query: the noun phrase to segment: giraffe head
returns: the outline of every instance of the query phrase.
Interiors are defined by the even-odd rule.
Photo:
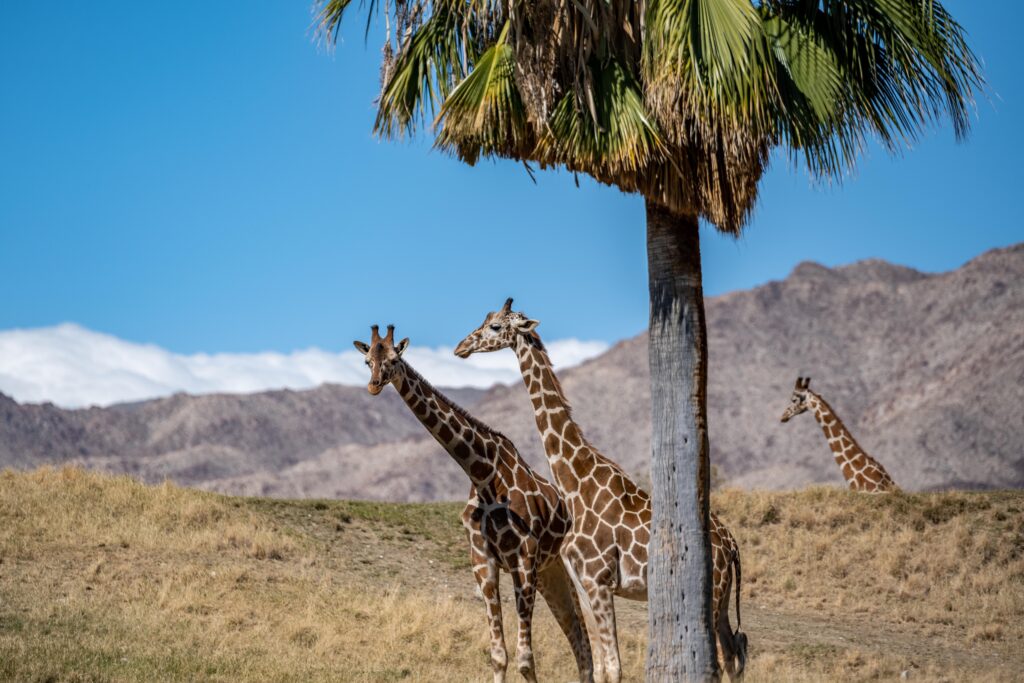
[[[804,412],[809,409],[808,400],[810,395],[809,388],[810,377],[804,378],[798,377],[789,403],[781,418],[781,422],[786,423],[792,418]]]
[[[514,347],[518,335],[533,335],[539,321],[530,319],[520,312],[515,312],[511,310],[513,298],[508,298],[500,311],[488,313],[482,325],[467,336],[459,343],[454,352],[459,357],[466,358],[476,352],[487,352]]]
[[[382,338],[379,334],[379,328],[376,324],[370,327],[372,335],[370,345],[360,341],[353,342],[356,349],[365,355],[365,364],[371,369],[371,378],[367,386],[369,393],[373,395],[379,394],[387,384],[393,381],[396,375],[396,369],[401,361],[401,357],[410,342],[406,337],[396,344],[394,342],[394,325],[387,325],[387,335]]]

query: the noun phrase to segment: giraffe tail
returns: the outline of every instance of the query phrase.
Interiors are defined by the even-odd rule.
[[[737,625],[734,634],[734,641],[738,665],[735,674],[736,681],[742,678],[745,667],[747,656],[748,643],[747,636],[740,630],[741,624],[741,609],[740,605],[741,587],[741,564],[740,555],[738,547],[733,547],[732,565],[735,581],[735,596]]]
[[[733,570],[735,581],[735,598],[736,606],[737,626],[736,630],[740,631],[741,621],[740,596],[741,594],[741,565],[740,556],[738,548],[733,548]]]

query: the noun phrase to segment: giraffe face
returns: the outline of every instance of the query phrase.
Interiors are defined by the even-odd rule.
[[[471,333],[458,344],[454,352],[459,357],[466,358],[476,352],[489,352],[514,347],[518,335],[531,335],[540,322],[527,318],[522,312],[515,312],[511,310],[512,299],[510,297],[500,311],[488,313],[482,325]]]
[[[379,394],[387,384],[392,382],[397,375],[397,369],[401,362],[401,357],[408,345],[410,339],[406,338],[395,344],[393,340],[394,326],[389,324],[387,334],[384,338],[379,337],[378,326],[374,325],[371,329],[372,337],[370,345],[360,341],[354,341],[353,344],[357,350],[364,354],[366,365],[370,368],[371,378],[367,386],[369,393],[373,395]]]
[[[786,423],[792,418],[808,410],[810,394],[808,386],[811,378],[798,378],[791,397],[790,402],[781,417],[781,422]]]

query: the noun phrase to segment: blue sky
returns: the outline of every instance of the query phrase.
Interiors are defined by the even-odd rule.
[[[472,169],[431,150],[429,140],[381,142],[371,136],[380,36],[363,45],[361,18],[349,22],[345,42],[330,56],[311,43],[309,4],[301,1],[270,3],[185,2],[175,3],[2,3],[0,20],[0,330],[71,322],[130,341],[152,343],[178,353],[282,351],[311,347],[344,349],[373,322],[393,322],[418,345],[452,345],[508,295],[542,323],[545,337],[615,341],[644,329],[647,312],[642,200],[563,173],[538,173],[536,185],[515,163],[487,161]],[[934,272],[953,268],[984,250],[1024,240],[1018,209],[1023,85],[1003,4],[950,0],[946,5],[967,28],[996,96],[980,103],[973,135],[965,146],[955,144],[947,125],[898,160],[874,149],[851,179],[838,188],[814,187],[803,173],[778,162],[763,183],[761,204],[746,235],[737,241],[704,231],[705,290],[711,295],[783,277],[801,260],[835,265],[874,256]]]

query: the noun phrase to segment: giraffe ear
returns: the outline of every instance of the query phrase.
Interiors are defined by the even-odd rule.
[[[517,325],[518,330],[523,333],[532,333],[537,327],[541,323],[537,320],[529,319],[525,319]]]
[[[364,354],[364,355],[368,353],[370,349],[369,345],[361,341],[357,340],[353,342],[354,347],[360,352]]]
[[[409,338],[403,338],[394,348],[397,354],[400,356],[402,355],[408,346],[409,342]]]
[[[806,377],[804,378],[803,387],[804,389],[808,389],[811,378],[810,377]]]

